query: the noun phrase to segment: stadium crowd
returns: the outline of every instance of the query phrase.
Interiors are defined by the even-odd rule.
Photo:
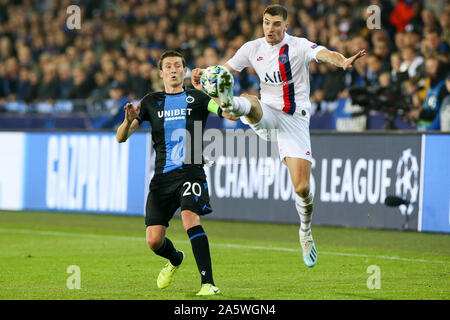
[[[2,0],[0,4],[0,106],[9,101],[21,100],[29,103],[70,99],[81,99],[90,103],[107,100],[117,101],[115,107],[122,105],[124,100],[141,99],[149,90],[162,90],[157,64],[160,55],[166,49],[177,49],[185,55],[189,69],[225,63],[245,41],[263,36],[261,24],[263,11],[266,5],[277,1],[226,0],[113,0],[45,1],[34,0],[14,1]],[[350,71],[344,71],[328,64],[311,63],[311,100],[316,111],[324,111],[326,102],[355,95],[369,108],[380,109],[383,104],[373,98],[387,91],[387,106],[382,112],[396,112],[397,104],[404,108],[404,118],[425,128],[431,128],[443,104],[449,104],[450,80],[448,76],[450,33],[450,3],[444,0],[403,1],[359,0],[338,1],[333,0],[278,1],[290,9],[288,34],[304,37],[349,56],[366,47],[369,53],[366,58],[358,60]],[[258,96],[259,80],[253,70],[248,69],[235,77],[235,93],[247,92]],[[74,4],[81,8],[81,28],[72,30],[67,27],[68,7]],[[381,28],[369,29],[366,22],[372,15],[366,10],[371,4],[381,8]],[[365,97],[353,88],[366,88]]]

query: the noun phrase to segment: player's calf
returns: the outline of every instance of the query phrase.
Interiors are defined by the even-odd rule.
[[[306,197],[296,196],[296,208],[298,212],[300,219],[299,238],[303,253],[303,260],[306,266],[311,267],[315,265],[317,261],[318,255],[312,235],[311,228],[311,224],[313,209],[313,198],[310,191]]]
[[[263,114],[262,108],[257,97],[247,94],[243,94],[238,98],[240,99],[244,99],[244,100],[240,100],[239,99],[239,104],[242,101],[246,104],[245,100],[249,100],[250,104],[250,111],[245,116],[249,124],[255,124],[261,121]]]

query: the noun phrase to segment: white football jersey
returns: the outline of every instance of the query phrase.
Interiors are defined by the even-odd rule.
[[[246,67],[250,66],[254,68],[260,79],[261,95],[261,101],[271,107],[292,114],[296,111],[305,110],[310,114],[311,104],[309,98],[310,94],[309,71],[309,66],[312,60],[317,60],[316,56],[319,51],[326,48],[313,43],[306,39],[288,35],[286,32],[283,40],[278,44],[273,46],[268,43],[264,37],[245,43],[227,63],[233,69],[240,72]]]

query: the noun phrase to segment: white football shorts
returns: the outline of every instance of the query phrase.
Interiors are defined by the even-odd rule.
[[[279,155],[282,162],[285,163],[285,157],[302,158],[312,163],[312,157],[310,137],[309,126],[309,113],[305,110],[296,111],[293,115],[288,114],[280,110],[272,108],[258,100],[260,103],[263,113],[262,119],[257,124],[249,124],[244,115],[240,118],[243,123],[247,124],[263,139],[267,141],[278,141]]]

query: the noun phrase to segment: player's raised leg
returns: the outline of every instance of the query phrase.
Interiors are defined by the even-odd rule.
[[[311,163],[305,159],[286,157],[285,160],[289,170],[296,194],[296,206],[300,219],[299,238],[303,253],[303,260],[306,266],[312,267],[316,264],[318,256],[312,235],[311,228],[311,224],[313,209],[313,197],[310,191],[310,186],[309,182],[311,170]]]
[[[201,275],[201,288],[197,295],[215,295],[221,293],[219,289],[214,285],[211,259],[209,247],[209,242],[206,233],[200,223],[200,216],[189,210],[182,210],[181,214],[184,228],[188,235],[191,242],[192,249],[197,265],[199,271]]]
[[[157,284],[158,288],[162,289],[167,287],[172,282],[173,276],[183,261],[184,255],[182,251],[178,251],[173,245],[173,244],[169,239],[165,237],[165,233],[166,227],[161,225],[153,225],[147,227],[146,232],[146,239],[150,249],[156,254],[169,260],[163,268],[159,274],[157,280]]]
[[[220,101],[220,105],[223,111],[231,114],[235,116],[250,116],[252,119],[257,109],[262,110],[257,100],[256,104],[250,100],[247,96],[234,97],[233,90],[234,83],[232,74],[226,67],[219,76],[218,81],[218,98]]]

